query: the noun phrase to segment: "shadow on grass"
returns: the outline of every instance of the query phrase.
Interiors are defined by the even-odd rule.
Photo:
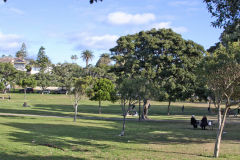
[[[140,144],[159,144],[163,145],[176,144],[190,144],[192,143],[197,144],[210,143],[215,141],[216,131],[208,130],[203,131],[199,129],[197,130],[191,129],[191,126],[187,123],[178,124],[169,122],[127,122],[126,127],[126,136],[122,137],[117,136],[121,132],[122,122],[113,122],[86,120],[80,120],[76,123],[63,124],[39,123],[28,123],[10,122],[0,124],[5,125],[9,127],[13,127],[17,129],[17,131],[8,133],[11,141],[20,142],[32,146],[44,144],[52,144],[62,148],[67,151],[78,152],[94,152],[97,150],[103,150],[112,148],[112,145],[105,142],[112,142]],[[225,140],[240,140],[240,135],[230,132],[222,137]],[[10,157],[6,159],[38,159],[50,159],[50,157],[20,157],[11,157],[11,155],[5,155]],[[237,128],[235,132],[240,133],[240,124],[231,124],[227,126],[225,131],[232,130],[233,128]],[[118,145],[118,149],[135,151],[134,149],[124,146]],[[75,159],[71,157],[66,157],[54,157],[51,159]],[[148,151],[150,150],[142,148],[137,151]],[[158,150],[152,150],[149,152],[158,152]],[[205,156],[194,154],[189,153],[191,155],[200,156]],[[188,154],[188,153],[179,153],[180,154]],[[6,156],[0,153],[0,155]]]
[[[36,155],[32,156],[28,156],[16,154],[15,155],[11,155],[3,153],[0,152],[0,154],[1,160],[85,160],[85,158],[76,158],[69,156],[34,156]]]
[[[0,112],[5,113],[11,113],[30,114],[47,115],[64,116],[68,116],[71,114],[73,114],[74,110],[72,105],[52,104],[33,104],[32,107],[27,108],[23,108],[13,109],[0,108]],[[194,107],[194,103],[193,106],[189,106],[185,107],[184,112],[182,112],[181,107],[177,106],[171,106],[170,112],[171,114],[172,115],[215,115],[214,113],[210,114],[207,109],[208,108],[202,107]],[[152,105],[149,111],[149,115],[152,116],[167,115],[167,106],[165,105]],[[83,113],[98,114],[98,105],[88,105],[84,104],[82,105],[80,104],[78,108],[79,113]],[[102,109],[102,113],[105,114],[115,114],[120,115],[122,112],[120,105],[112,105],[110,106],[103,106]],[[136,107],[136,111],[138,112],[138,107]]]

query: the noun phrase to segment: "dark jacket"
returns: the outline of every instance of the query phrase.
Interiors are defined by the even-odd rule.
[[[201,126],[207,126],[208,125],[207,118],[205,117],[203,117],[201,121]]]
[[[191,119],[191,125],[196,125],[197,124],[197,120],[193,117]]]

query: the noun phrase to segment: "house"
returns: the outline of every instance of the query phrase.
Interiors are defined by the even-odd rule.
[[[16,58],[8,56],[0,58],[0,63],[11,63],[14,67],[15,68],[20,71],[27,71],[25,67],[26,67],[27,64],[29,64],[29,60],[24,59],[20,58]],[[33,74],[35,74],[39,72],[39,68],[35,67],[32,67],[32,69],[30,73]]]

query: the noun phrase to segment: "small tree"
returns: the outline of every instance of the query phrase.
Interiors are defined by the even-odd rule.
[[[46,88],[50,86],[52,84],[53,78],[52,74],[48,73],[40,72],[39,73],[35,75],[37,83],[37,85],[41,87],[42,89],[43,90],[41,91],[46,90]],[[43,93],[42,91],[42,93],[43,95]]]
[[[75,113],[74,116],[74,122],[76,122],[78,110],[78,104],[82,97],[87,94],[87,91],[89,87],[90,87],[92,82],[92,78],[90,77],[86,77],[84,78],[80,78],[75,80],[74,83],[74,88],[72,92],[74,96],[74,103],[73,105]]]
[[[104,101],[115,101],[116,99],[116,98],[115,94],[116,96],[115,85],[112,83],[113,82],[105,78],[101,78],[99,79],[98,79],[95,83],[93,87],[93,97],[89,100],[94,100],[99,102],[99,114],[101,114],[101,102]]]
[[[20,83],[20,86],[24,88],[24,99],[26,102],[26,93],[27,87],[31,87],[34,88],[37,84],[36,80],[32,77],[31,76],[28,76],[24,77],[24,78],[20,80],[19,85]],[[24,106],[27,106],[27,104],[28,103],[24,102]]]
[[[220,146],[222,134],[224,127],[227,113],[230,107],[239,103],[239,101],[233,101],[233,97],[235,90],[236,92],[237,87],[240,83],[240,45],[237,43],[231,43],[233,44],[228,44],[228,48],[221,45],[220,46],[219,48],[215,50],[213,54],[209,57],[208,58],[205,65],[205,74],[207,82],[209,89],[213,92],[215,101],[217,105],[218,111],[218,131],[216,139],[215,147],[214,152],[214,156],[217,157],[219,156]],[[221,115],[221,102],[226,101],[223,115]]]

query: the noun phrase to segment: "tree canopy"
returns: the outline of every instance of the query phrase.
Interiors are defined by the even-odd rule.
[[[212,15],[212,16],[216,18],[216,20],[211,24],[215,27],[225,27],[231,25],[236,22],[239,22],[240,20],[240,1],[238,0],[204,0],[204,1],[207,5],[208,10]]]
[[[156,99],[167,100],[170,102],[179,99],[185,99],[191,96],[195,83],[196,77],[195,70],[202,59],[203,55],[205,52],[202,46],[194,42],[189,40],[185,40],[178,34],[174,32],[170,29],[161,29],[159,30],[153,29],[149,31],[142,31],[138,33],[133,35],[129,35],[120,37],[117,41],[117,46],[111,49],[112,54],[113,58],[116,62],[115,67],[113,70],[119,77],[118,82],[125,78],[130,77],[130,78],[139,77],[145,78],[147,82],[153,84],[157,88],[160,93],[156,94]]]

